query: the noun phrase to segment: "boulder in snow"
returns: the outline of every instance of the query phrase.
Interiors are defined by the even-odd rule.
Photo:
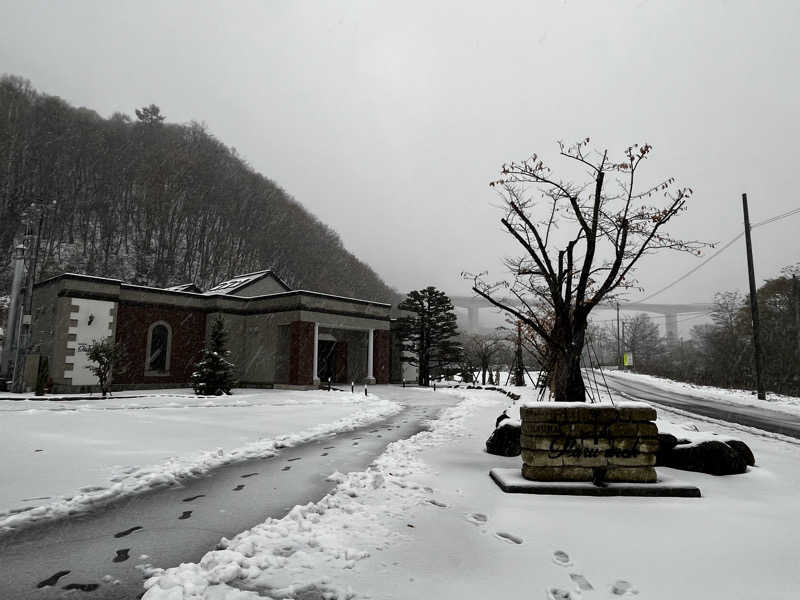
[[[664,466],[685,470],[707,473],[715,475],[723,475],[743,473],[747,470],[747,464],[744,458],[735,450],[725,442],[714,440],[707,440],[690,444],[678,444],[666,455]]]
[[[496,428],[486,442],[486,450],[488,453],[502,456],[517,456],[521,454],[520,438],[521,432],[521,424],[517,421],[510,419],[505,419]]]
[[[755,458],[749,446],[743,441],[735,439],[725,439],[724,442],[739,454],[748,466],[755,466]]]
[[[656,466],[665,466],[669,453],[678,445],[678,441],[677,437],[669,433],[659,432],[658,435],[658,449],[656,455]]]

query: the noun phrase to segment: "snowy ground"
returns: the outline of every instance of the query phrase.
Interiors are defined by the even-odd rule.
[[[497,415],[510,401],[494,391],[444,391],[464,398],[458,406],[447,410],[429,431],[395,443],[365,472],[331,475],[338,487],[319,503],[295,507],[284,519],[268,521],[224,543],[225,549],[210,552],[198,563],[152,573],[144,600],[294,598],[455,599],[510,598],[596,598],[635,597],[651,599],[795,598],[800,588],[796,542],[800,533],[795,501],[800,493],[800,445],[659,409],[659,428],[691,438],[715,433],[742,438],[754,451],[758,465],[742,475],[720,477],[658,468],[660,473],[700,486],[704,498],[588,498],[505,494],[487,477],[490,467],[520,465],[520,459],[490,456],[482,448]]]
[[[370,394],[343,392],[268,390],[235,390],[233,396],[198,397],[185,390],[172,390],[135,397],[123,394],[104,399],[49,402],[36,400],[0,401],[0,527],[0,531],[60,516],[207,472],[212,468],[244,459],[274,455],[281,448],[293,446],[318,436],[356,428],[395,414],[401,406]]]
[[[604,372],[608,375],[633,382],[639,381],[666,391],[673,392],[735,404],[767,408],[771,410],[800,415],[800,398],[781,395],[768,392],[766,402],[758,399],[754,392],[747,390],[729,389],[697,385],[643,374],[615,370]]]

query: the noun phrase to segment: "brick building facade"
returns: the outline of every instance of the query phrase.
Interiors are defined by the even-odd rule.
[[[45,357],[57,392],[71,392],[97,388],[81,345],[110,336],[125,348],[125,370],[114,374],[114,389],[180,387],[188,385],[193,368],[199,358],[214,319],[222,319],[228,334],[232,362],[237,365],[240,385],[258,387],[281,385],[312,386],[322,381],[388,383],[393,369],[393,343],[390,324],[390,304],[335,296],[304,290],[292,290],[269,270],[236,277],[204,292],[191,285],[162,289],[129,284],[116,280],[67,273],[39,283],[34,287],[32,325],[34,352]]]

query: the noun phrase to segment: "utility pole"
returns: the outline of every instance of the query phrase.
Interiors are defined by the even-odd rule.
[[[800,360],[800,287],[798,284],[797,275],[792,275],[792,290],[794,309],[794,322],[797,345],[798,357]]]
[[[766,400],[766,395],[762,376],[763,366],[763,360],[760,342],[760,332],[757,299],[754,272],[749,216],[747,198],[747,194],[742,194],[742,198],[745,230],[746,250],[747,254],[751,312],[753,337],[753,343],[756,377],[757,394],[759,399]]]
[[[625,354],[626,350],[625,341],[625,324],[624,319],[621,323],[621,336],[622,358],[623,356],[622,363],[622,367],[624,371],[625,365]]]
[[[617,301],[616,306],[617,334],[617,363],[619,368],[622,369],[621,341],[620,330],[620,321],[619,304]]]

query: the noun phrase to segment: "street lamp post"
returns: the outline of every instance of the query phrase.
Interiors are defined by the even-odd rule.
[[[32,344],[32,298],[34,281],[38,264],[42,233],[46,218],[56,208],[56,201],[48,203],[33,203],[24,211],[23,216],[26,227],[25,239],[27,243],[26,286],[22,311],[23,318],[17,321],[16,349],[14,357],[13,378],[13,391],[18,392],[24,391],[24,364]],[[25,315],[28,319],[27,328],[22,328],[25,324]]]

